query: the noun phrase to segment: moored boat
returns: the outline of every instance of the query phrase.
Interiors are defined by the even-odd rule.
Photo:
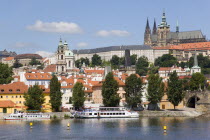
[[[82,111],[77,111],[74,113],[74,117],[79,118],[138,118],[139,116],[138,112],[126,110],[125,108],[121,107],[100,107],[98,108],[85,109]]]
[[[7,117],[4,117],[5,120],[37,120],[46,119],[50,119],[50,115],[49,114],[37,113],[24,113],[19,112],[11,114]]]

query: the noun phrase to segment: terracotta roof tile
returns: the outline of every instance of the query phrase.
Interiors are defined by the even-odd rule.
[[[16,104],[10,100],[0,100],[0,108],[14,107]]]
[[[13,83],[8,84],[0,85],[0,94],[4,93],[8,93],[6,94],[11,93],[19,93],[23,94],[23,93],[27,92],[28,88],[29,87],[22,82],[15,82]]]
[[[56,72],[56,65],[54,64],[50,65],[49,65],[42,71],[46,73],[49,72]]]
[[[51,74],[47,73],[25,73],[25,78],[28,80],[50,80],[52,78]]]
[[[9,61],[14,60],[14,57],[7,57],[2,60],[6,61]]]

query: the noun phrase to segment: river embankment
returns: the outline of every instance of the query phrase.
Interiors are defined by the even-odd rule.
[[[170,110],[171,111],[167,110],[155,111],[143,110],[145,111],[140,111],[139,113],[140,117],[197,117],[201,115],[202,115],[202,114],[196,111],[192,110],[188,111],[189,110],[178,110],[174,111]]]

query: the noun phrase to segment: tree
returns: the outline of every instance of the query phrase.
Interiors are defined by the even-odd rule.
[[[148,78],[147,96],[147,98],[150,103],[148,109],[153,109],[157,110],[158,109],[157,104],[158,103],[160,102],[164,94],[164,83],[162,82],[162,78],[160,78],[158,74],[150,74]]]
[[[119,66],[120,62],[120,58],[116,55],[113,55],[110,61],[113,68],[115,69]]]
[[[131,65],[135,65],[137,60],[137,56],[138,55],[134,54],[130,56],[131,60]]]
[[[39,110],[39,111],[41,110],[41,106],[44,104],[45,100],[44,96],[43,91],[38,85],[33,85],[35,86],[29,87],[28,92],[24,94],[25,102],[24,104],[28,107],[27,110]]]
[[[120,98],[118,93],[117,93],[119,89],[119,87],[118,83],[114,78],[112,72],[109,72],[106,77],[104,83],[103,81],[102,90],[103,102],[104,106],[109,107],[114,107],[118,106],[121,98]]]
[[[92,64],[93,68],[95,66],[100,66],[102,63],[101,57],[97,54],[94,54],[92,58]]]
[[[130,76],[126,78],[125,85],[124,89],[126,93],[125,95],[126,101],[129,106],[131,106],[131,108],[136,107],[137,107],[137,104],[140,103],[141,103],[142,94],[143,86],[142,80],[135,75],[137,74],[131,74]]]
[[[29,63],[29,65],[37,65],[41,64],[38,60],[37,61],[35,57],[33,57]]]
[[[75,61],[75,66],[78,68],[82,67],[81,66],[81,60],[79,59]]]
[[[183,88],[182,85],[182,81],[180,80],[179,79],[175,70],[170,76],[168,82],[168,87],[167,91],[168,101],[172,103],[174,105],[174,109],[175,111],[175,107],[178,106],[179,103],[183,100],[184,96]]]
[[[206,80],[203,74],[199,73],[194,73],[191,78],[190,81],[190,88],[192,91],[195,90],[204,89],[205,81]]]
[[[20,64],[18,59],[15,59],[15,61],[13,65],[13,68],[18,68],[23,66],[21,63]]]
[[[13,79],[12,75],[13,75],[12,67],[9,67],[8,64],[6,64],[0,63],[0,84],[6,84],[10,83]]]
[[[36,68],[39,70],[43,70],[44,68],[44,64],[42,63],[41,65]]]
[[[170,54],[166,54],[162,55],[161,57],[159,57],[156,59],[154,64],[156,65],[154,66],[165,67],[171,67],[176,64],[178,64],[178,63],[177,59]]]
[[[125,65],[125,57],[120,57],[120,61],[119,59],[120,63],[119,61],[120,65]]]
[[[141,56],[138,60],[136,64],[136,73],[140,75],[141,77],[143,75],[144,77],[147,73],[149,64],[148,59],[147,57],[143,56]]]
[[[73,95],[72,99],[73,105],[74,106],[76,110],[80,108],[81,107],[83,107],[85,99],[85,96],[83,84],[79,82],[78,82],[74,85],[73,90]]]
[[[61,85],[59,81],[58,80],[57,76],[53,75],[50,81],[50,101],[52,108],[52,110],[56,112],[60,111],[60,109],[62,102],[61,104],[62,96],[62,92],[60,91]]]

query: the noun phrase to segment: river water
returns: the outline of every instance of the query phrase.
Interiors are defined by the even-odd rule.
[[[139,139],[138,140],[198,140],[210,140],[210,118],[202,118],[166,117],[160,117],[154,118],[148,117],[144,117],[137,119],[139,118],[101,119],[71,119],[55,120],[33,121],[33,127],[31,130],[29,125],[30,121],[0,121],[0,140],[8,140],[12,139],[17,140],[45,140],[76,139],[81,140],[85,139],[89,140],[102,139],[111,140],[111,139],[115,140],[119,139],[122,140],[126,139],[131,140]],[[167,127],[167,132],[165,135],[163,132],[163,127],[165,124]],[[67,130],[67,124],[70,123],[70,130]]]

